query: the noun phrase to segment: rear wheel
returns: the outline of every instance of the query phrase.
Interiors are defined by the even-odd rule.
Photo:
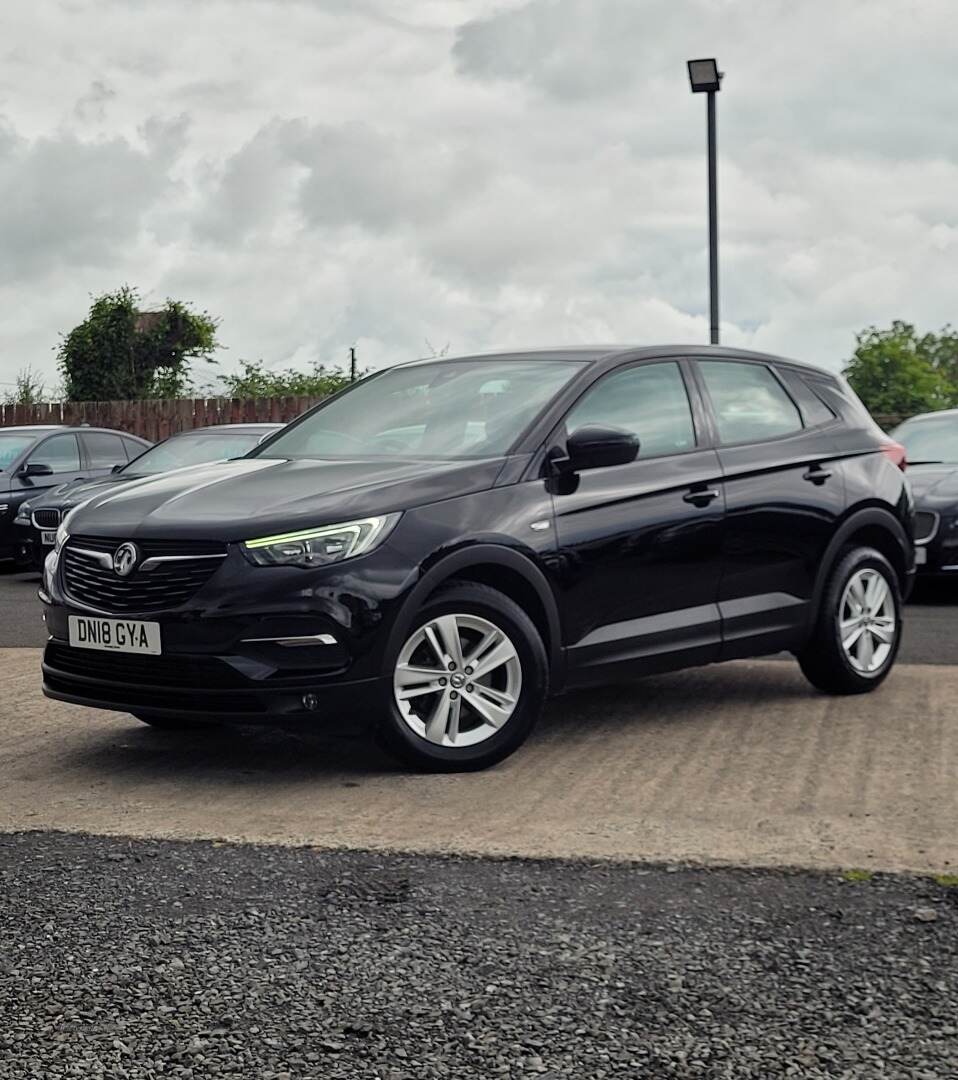
[[[143,712],[131,714],[138,720],[158,730],[180,731],[201,730],[207,730],[215,728],[216,724],[211,722],[200,721],[190,717]]]
[[[901,597],[897,575],[886,558],[878,551],[869,547],[848,548],[839,558],[829,577],[811,641],[797,656],[803,673],[819,689],[831,694],[851,694],[871,691],[882,683],[894,664],[901,638]]]
[[[432,771],[468,771],[491,766],[516,750],[532,731],[548,689],[548,667],[544,646],[534,623],[518,604],[498,591],[480,584],[464,583],[447,586],[428,601],[415,620],[394,661],[390,702],[378,730],[387,750],[412,766]]]

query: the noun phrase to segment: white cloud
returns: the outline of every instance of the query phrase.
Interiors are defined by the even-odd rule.
[[[40,0],[0,8],[0,382],[28,362],[51,374],[56,337],[84,316],[90,295],[129,281],[153,299],[176,295],[221,317],[225,364],[260,356],[272,365],[343,360],[354,341],[366,366],[392,363],[449,344],[452,350],[589,340],[705,340],[707,336],[703,101],[688,92],[683,61],[715,53],[727,74],[719,105],[723,333],[728,340],[837,365],[849,354],[856,329],[902,316],[930,329],[954,319],[952,292],[958,232],[958,133],[950,115],[958,93],[958,58],[952,1],[776,0],[415,0],[160,0]]]

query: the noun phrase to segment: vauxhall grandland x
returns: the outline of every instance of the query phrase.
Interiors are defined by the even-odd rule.
[[[477,769],[499,761],[526,739],[549,693],[650,673],[790,649],[813,685],[833,695],[871,691],[889,674],[901,640],[901,603],[914,573],[913,502],[892,445],[841,378],[805,364],[729,348],[577,348],[414,362],[375,374],[324,402],[239,460],[189,469],[100,493],[68,514],[45,568],[43,597],[50,636],[43,663],[45,693],[60,700],[128,712],[156,728],[186,728],[218,722],[317,726],[341,713],[371,725],[392,752],[415,766],[440,770]]]

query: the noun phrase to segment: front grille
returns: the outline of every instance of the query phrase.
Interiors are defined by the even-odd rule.
[[[44,659],[49,666],[62,673],[111,682],[143,686],[202,689],[206,690],[248,688],[252,685],[243,675],[227,663],[217,657],[182,656],[142,656],[74,648],[58,642],[50,642],[47,646]]]
[[[32,515],[32,520],[33,524],[37,529],[46,530],[57,529],[60,523],[60,511],[57,509],[36,509]]]
[[[141,554],[140,563],[128,577],[121,577],[97,560],[96,553],[112,555],[123,541],[73,536],[64,548],[62,558],[64,587],[68,596],[86,606],[110,613],[144,613],[177,608],[190,599],[216,572],[227,552],[223,544],[201,541],[151,541],[136,542]],[[150,558],[175,556],[178,561],[162,562],[147,570],[142,569],[142,562]]]
[[[916,543],[926,543],[932,539],[937,531],[939,520],[939,516],[937,513],[928,511],[918,511],[915,516],[915,539]]]

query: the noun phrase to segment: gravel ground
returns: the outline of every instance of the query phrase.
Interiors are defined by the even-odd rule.
[[[786,1076],[940,1080],[958,1075],[958,890],[926,880],[880,877],[856,883],[835,875],[424,857],[31,833],[0,835],[0,1078],[242,1077],[246,1080],[284,1080],[303,1077],[396,1080],[489,1077],[763,1078]]]

